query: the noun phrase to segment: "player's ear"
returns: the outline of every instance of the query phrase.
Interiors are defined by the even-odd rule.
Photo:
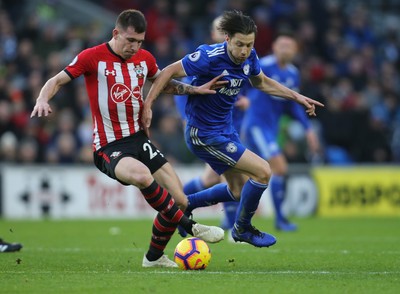
[[[225,34],[225,41],[228,42],[229,42],[230,38],[228,34]]]
[[[117,39],[117,38],[119,34],[119,32],[117,28],[114,28],[112,32],[113,38],[116,39]]]

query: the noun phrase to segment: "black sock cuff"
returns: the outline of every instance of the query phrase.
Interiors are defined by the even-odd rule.
[[[141,189],[139,190],[143,193],[141,194],[147,195],[152,194],[157,188],[159,186],[155,180],[149,185],[149,186],[143,189]]]
[[[190,219],[189,218],[184,216],[181,220],[180,225],[184,228],[186,232],[193,236],[192,226],[197,223],[194,220]]]
[[[159,259],[164,253],[163,251],[150,247],[146,255],[146,258],[150,261],[154,261]]]

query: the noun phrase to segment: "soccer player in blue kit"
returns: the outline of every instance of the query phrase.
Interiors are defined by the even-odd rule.
[[[217,173],[207,164],[206,164],[201,176],[195,177],[183,185],[183,190],[186,195],[193,194],[215,185],[221,182],[221,176]],[[240,133],[241,126],[245,111],[249,105],[249,100],[245,95],[239,94],[232,111],[233,121],[234,127],[237,132]],[[223,202],[225,216],[221,226],[227,230],[232,229],[235,220],[238,203],[237,201]],[[218,16],[212,23],[210,34],[211,40],[216,43],[221,43],[225,41],[225,33],[219,30],[219,23],[222,17]],[[186,118],[185,109],[188,97],[188,95],[175,95],[174,98],[176,107],[180,115],[184,125],[186,127]],[[186,237],[187,233],[182,227],[178,226],[180,236]],[[193,77],[186,77],[181,80],[186,83],[190,83]]]
[[[286,183],[285,180],[287,173],[287,162],[279,147],[277,140],[279,129],[279,120],[282,115],[287,114],[301,123],[306,132],[306,136],[309,147],[312,153],[317,154],[319,147],[319,142],[304,111],[300,105],[292,101],[273,96],[253,88],[247,93],[251,102],[243,121],[242,129],[243,141],[249,149],[268,161],[271,167],[273,176],[270,181],[271,194],[275,210],[275,225],[276,229],[284,231],[293,231],[297,229],[296,225],[289,222],[282,212],[282,205],[284,200]],[[293,35],[289,32],[283,32],[276,37],[272,47],[273,54],[267,56],[260,59],[261,70],[268,76],[291,89],[298,90],[300,82],[299,72],[292,62],[296,55],[297,51],[297,43]]]
[[[154,101],[171,78],[175,77],[194,76],[192,85],[202,84],[216,76],[228,82],[226,86],[218,90],[215,94],[200,96],[195,95],[189,96],[186,106],[187,123],[186,130],[186,142],[191,151],[198,157],[206,162],[219,174],[223,174],[228,183],[218,184],[210,188],[188,196],[188,211],[203,206],[240,199],[234,227],[232,231],[232,236],[235,241],[247,242],[257,247],[268,247],[276,243],[276,237],[260,231],[251,224],[251,220],[257,209],[261,197],[268,185],[272,173],[268,162],[244,147],[232,125],[232,108],[246,80],[250,80],[252,86],[270,94],[293,100],[305,106],[308,115],[315,115],[315,105],[324,106],[319,102],[304,96],[290,89],[267,77],[261,70],[257,55],[253,47],[257,29],[253,20],[239,11],[228,11],[223,14],[220,24],[220,30],[226,33],[226,43],[210,45],[202,45],[193,53],[187,55],[182,59],[166,67],[161,73],[153,84],[146,98],[142,115],[142,120],[145,128],[150,127],[152,115],[151,107]]]

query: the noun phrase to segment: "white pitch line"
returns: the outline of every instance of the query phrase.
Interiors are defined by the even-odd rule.
[[[348,250],[344,249],[340,250],[332,250],[318,249],[314,250],[300,249],[268,249],[267,252],[269,254],[284,254],[290,252],[290,253],[305,254],[345,254],[379,254],[396,255],[400,255],[400,251],[390,250],[385,251],[353,250]],[[139,248],[141,247],[133,248],[78,248],[80,247],[72,248],[46,248],[38,247],[34,248],[24,248],[24,251],[31,252],[63,252],[67,253],[84,252],[144,252],[147,250],[144,248]],[[245,253],[249,251],[249,250],[241,248],[234,249],[230,248],[228,252],[235,253]],[[218,252],[218,248],[215,248],[215,251]]]
[[[377,271],[373,272],[349,272],[327,271],[226,271],[228,272],[220,271],[210,271],[204,270],[206,271],[200,271],[202,275],[203,273],[206,274],[216,275],[214,274],[222,275],[233,274],[238,275],[236,274],[243,275],[263,275],[267,274],[282,275],[338,275],[357,275],[361,274],[368,275],[393,275],[400,274],[400,271],[385,271],[381,272]],[[154,271],[146,273],[159,274],[177,274],[177,271]],[[124,274],[144,274],[147,272],[124,272]],[[191,274],[199,271],[182,271],[179,273],[186,274]]]
[[[146,248],[93,248],[77,248],[79,247],[73,248],[46,248],[38,247],[36,248],[24,248],[24,253],[25,251],[40,252],[61,252],[65,253],[72,252],[70,253],[81,252],[144,252]]]
[[[182,271],[178,270],[174,271],[168,270],[164,271],[160,270],[160,271],[155,270],[153,271],[121,271],[123,272],[115,271],[61,271],[58,273],[69,274],[110,274],[141,275],[155,274],[160,275],[193,274],[216,275],[239,275],[263,275],[267,274],[272,275],[361,275],[400,275],[400,271],[369,271],[351,272],[329,271],[225,271],[210,271],[206,270],[202,271]],[[40,275],[53,275],[57,272],[53,271],[37,271],[33,272],[19,271],[14,271],[0,270],[0,273],[7,274],[17,274]]]

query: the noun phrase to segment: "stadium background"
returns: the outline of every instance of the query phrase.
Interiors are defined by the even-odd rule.
[[[0,152],[2,181],[0,208],[3,216],[10,218],[39,218],[46,216],[57,218],[108,217],[145,217],[152,212],[142,201],[136,190],[121,187],[96,171],[92,163],[91,134],[91,118],[83,78],[78,79],[64,87],[51,102],[54,112],[48,119],[29,118],[36,98],[44,82],[62,69],[83,49],[109,40],[116,16],[122,9],[135,8],[144,12],[149,23],[144,47],[154,54],[161,68],[193,51],[198,44],[208,42],[211,20],[225,9],[239,9],[250,15],[257,21],[258,31],[255,47],[260,57],[268,54],[274,34],[282,28],[291,28],[299,38],[300,51],[295,64],[300,68],[302,81],[301,92],[326,104],[312,121],[323,145],[322,153],[314,158],[308,155],[301,127],[289,118],[282,119],[280,143],[290,163],[289,194],[286,209],[294,215],[304,216],[316,213],[323,215],[400,215],[400,174],[398,166],[400,159],[400,56],[399,27],[400,1],[289,0],[229,1],[225,0],[191,1],[180,0],[126,1],[81,1],[74,0],[22,1],[2,0],[0,4]],[[181,124],[171,96],[166,95],[158,99],[154,107],[152,139],[177,169],[183,182],[200,173],[202,166],[189,152],[185,146]],[[261,214],[270,215],[269,197],[264,197]]]

